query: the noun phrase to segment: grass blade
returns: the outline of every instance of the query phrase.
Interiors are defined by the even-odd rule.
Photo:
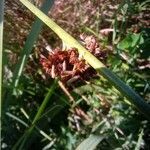
[[[27,125],[25,122],[14,115],[8,112],[6,112],[6,115],[20,123],[26,127],[28,127],[28,123]]]
[[[38,17],[49,27],[59,36],[66,45],[77,48],[79,52],[88,63],[95,69],[99,72],[110,82],[125,96],[129,99],[131,103],[135,105],[137,109],[141,112],[149,119],[150,119],[150,105],[147,104],[133,89],[128,86],[122,81],[112,72],[107,68],[106,69],[105,65],[101,62],[94,56],[88,51],[76,40],[59,26],[51,19],[43,13],[37,8],[27,0],[20,0],[26,7]]]
[[[14,72],[12,84],[13,90],[13,94],[17,93],[17,88],[20,78],[21,75],[24,67],[31,52],[34,44],[37,39],[42,27],[43,23],[39,18],[36,18],[35,22],[33,24],[30,32],[25,43],[23,50],[22,50],[20,58],[17,64]],[[42,6],[41,9],[42,12],[43,10],[43,13],[47,14],[50,8],[52,7],[54,0],[45,0],[45,1]],[[9,91],[5,100],[3,103],[3,111],[6,111],[7,107],[8,109],[8,105],[9,105],[12,98],[12,91]]]
[[[140,150],[141,148],[141,144],[142,146],[144,132],[143,129],[142,129],[139,135],[139,137],[136,145],[135,150]]]
[[[99,143],[104,139],[104,136],[96,135],[92,135],[90,136],[81,143],[76,149],[77,150],[94,150]]]
[[[57,81],[58,80],[54,81],[53,85],[52,85],[47,94],[40,107],[37,114],[36,115],[32,123],[32,124],[36,124],[35,123],[42,115],[47,104],[50,99],[50,98],[52,95],[57,85]]]
[[[4,0],[1,0],[0,3],[0,119],[1,117],[2,113],[1,115],[1,111],[2,105],[1,107],[2,103],[2,62],[3,48],[3,24],[4,10]],[[0,120],[0,140],[1,138],[1,118]]]
[[[59,26],[51,19],[43,13],[37,8],[27,0],[20,0],[26,7],[38,17],[59,36],[62,41],[68,46],[77,48],[79,52],[90,65],[94,67],[92,68],[98,69],[104,67],[106,66],[98,60],[98,59],[94,57],[96,56],[91,55],[91,53],[84,48],[81,44],[65,31]]]
[[[19,150],[22,150],[24,145],[25,144],[27,140],[30,136],[34,128],[36,123],[41,117],[45,109],[45,106],[46,108],[48,101],[49,103],[50,98],[52,95],[57,85],[57,80],[55,80],[48,92],[41,105],[36,115],[35,116],[33,122],[32,120],[32,125],[23,135],[15,145],[14,144],[13,150],[15,150],[20,144]]]
[[[42,27],[43,23],[42,21],[37,18],[36,18],[35,22],[33,24],[30,32],[28,36],[23,49],[21,55],[21,57],[16,67],[13,80],[13,84],[15,88],[18,86],[18,83],[24,67],[29,56],[29,54],[30,54],[34,44],[37,39]],[[50,8],[52,7],[54,0],[46,0],[41,8],[41,11],[46,14],[47,14]]]

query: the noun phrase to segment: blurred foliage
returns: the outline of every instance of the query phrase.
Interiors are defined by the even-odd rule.
[[[100,75],[100,80],[94,79],[90,81],[86,81],[86,84],[75,87],[70,90],[66,89],[73,96],[73,103],[66,93],[58,86],[53,93],[44,113],[35,125],[35,129],[24,149],[41,149],[45,150],[49,149],[56,150],[62,149],[71,150],[76,149],[81,142],[92,134],[105,137],[98,145],[96,149],[109,150],[113,149],[118,150],[122,149],[124,150],[137,149],[146,150],[150,149],[150,123],[137,110],[130,106],[129,102],[109,83]],[[103,0],[80,0],[71,0],[67,1],[63,0],[55,0],[55,4],[48,14],[53,17],[55,21],[67,31],[79,39],[79,34],[83,32],[90,35],[94,34],[100,42],[101,48],[109,50],[109,56],[107,62],[107,66],[112,70],[123,80],[134,89],[150,104],[150,55],[149,48],[150,42],[149,15],[149,1],[143,1],[127,0],[123,1]],[[8,90],[12,89],[12,78],[15,66],[17,63],[26,38],[30,31],[31,25],[36,18],[16,0],[12,1],[6,0],[4,30],[4,53],[3,100],[10,97],[10,103],[2,119],[2,149],[11,149],[25,132],[27,130],[27,126],[31,126],[31,123],[47,93],[49,88],[52,83],[52,79],[43,73],[39,61],[39,54],[45,53],[46,49],[53,49],[61,44],[60,40],[45,25],[37,41],[33,47],[33,50],[29,57],[28,62],[24,69],[17,91],[16,95],[9,96]],[[112,29],[112,31],[104,34],[101,29]],[[43,2],[39,0],[33,2],[39,7]],[[17,121],[20,120],[24,122]]]

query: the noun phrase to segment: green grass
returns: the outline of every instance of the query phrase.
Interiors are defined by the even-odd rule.
[[[30,137],[32,132],[33,132],[33,130],[35,127],[36,122],[40,119],[49,101],[51,97],[54,92],[55,89],[57,85],[57,81],[55,81],[50,88],[41,105],[38,110],[38,111],[35,116],[32,122],[31,127],[28,128],[28,129],[18,141],[14,146],[12,149],[14,150],[17,149],[22,150],[25,144]]]
[[[1,118],[1,114],[2,104],[2,63],[3,49],[3,23],[4,9],[4,0],[3,0],[1,1],[0,2],[0,118]],[[1,130],[2,123],[1,125],[1,120],[0,121],[0,139],[1,137],[1,132],[2,128]]]
[[[107,68],[106,69],[105,65],[101,62],[95,57],[87,50],[76,40],[70,35],[66,32],[47,16],[45,15],[27,0],[19,0],[38,17],[48,26],[60,37],[62,41],[68,45],[70,47],[74,47],[78,49],[80,55],[95,69],[105,78],[113,85],[125,96],[130,100],[130,102],[134,104],[138,110],[140,110],[149,120],[150,112],[150,106],[144,102],[144,101],[133,89],[128,86],[122,81],[113,73]]]
[[[61,5],[65,5],[66,11],[61,13],[58,20],[51,19],[27,0],[20,0],[18,3],[23,6],[19,10],[27,11],[24,6],[29,7],[28,14],[37,16],[36,20],[34,21],[24,46],[20,52],[20,57],[16,66],[7,64],[5,59],[5,64],[12,72],[13,78],[4,83],[3,100],[5,103],[2,108],[3,112],[2,137],[2,145],[3,149],[23,150],[24,149],[54,149],[58,150],[63,148],[67,150],[78,149],[103,149],[132,149],[149,148],[149,142],[147,137],[150,129],[149,122],[150,111],[149,100],[149,78],[147,68],[140,70],[138,67],[138,60],[146,60],[145,56],[149,42],[148,30],[143,29],[138,33],[131,32],[131,27],[127,26],[128,18],[133,12],[128,9],[132,8],[137,9],[138,4],[127,1],[123,1],[118,7],[113,16],[114,24],[109,23],[110,27],[113,26],[114,32],[110,41],[108,37],[101,38],[99,31],[102,21],[100,14],[103,9],[98,9],[98,13],[95,13],[96,23],[92,24],[88,23],[81,29],[80,23],[76,23],[74,28],[80,31],[85,29],[86,31],[95,35],[100,41],[100,43],[105,50],[107,46],[112,46],[113,51],[108,56],[107,64],[109,69],[101,62],[85,49],[72,35],[77,35],[67,25],[59,22],[63,17],[67,15],[69,8],[66,2]],[[69,47],[76,47],[84,59],[97,71],[100,78],[94,78],[82,85],[69,90],[67,87],[65,93],[56,81],[46,76],[41,70],[39,63],[39,58],[37,55],[38,47],[35,43],[39,44],[41,39],[37,40],[38,36],[42,34],[47,38],[50,45],[56,45],[52,42],[58,42],[53,40],[53,35],[52,31]],[[52,7],[51,1],[46,0],[41,9],[46,13],[50,7]],[[15,53],[16,46],[13,42],[9,50]],[[82,11],[82,2],[76,2],[78,10]],[[146,3],[140,4],[140,11],[146,9]],[[3,26],[0,26],[1,35],[0,42],[2,42],[3,36]],[[8,50],[8,45],[0,44],[1,49]],[[120,23],[118,16],[122,17],[125,21]],[[83,24],[84,12],[80,19]],[[48,25],[42,29],[43,24]],[[30,14],[29,9],[34,13]],[[4,32],[9,31],[4,28]],[[45,46],[42,45],[43,52]],[[121,57],[125,55],[127,59]],[[129,11],[126,13],[126,7]],[[70,16],[73,12],[69,12]],[[61,24],[60,26],[54,22]],[[69,31],[69,35],[65,30]],[[14,23],[5,21],[7,23]],[[129,84],[133,89],[128,86]],[[105,6],[107,6],[107,0]],[[26,23],[24,20],[22,23]],[[13,59],[7,59],[11,61]],[[62,24],[63,28],[60,27]],[[9,41],[10,39],[5,40]]]

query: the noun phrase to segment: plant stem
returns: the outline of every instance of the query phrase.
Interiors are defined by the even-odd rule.
[[[21,144],[19,148],[19,150],[22,150],[24,145],[25,145],[26,142],[29,138],[32,132],[35,127],[36,122],[37,122],[42,115],[51,97],[54,92],[54,91],[57,86],[57,80],[54,80],[54,82],[50,88],[40,107],[39,108],[39,109],[36,115],[35,116],[33,122],[32,120],[32,124],[31,126],[23,135],[19,140],[14,146],[12,149],[13,150],[14,150],[19,146],[20,142]]]

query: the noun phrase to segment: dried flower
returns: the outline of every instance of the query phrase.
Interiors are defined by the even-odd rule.
[[[96,71],[85,62],[85,60],[81,59],[79,59],[79,54],[76,48],[71,48],[67,50],[64,51],[58,48],[56,49],[55,49],[51,52],[49,52],[47,57],[42,55],[40,57],[40,63],[42,66],[44,71],[52,78],[56,78],[56,77],[60,78],[61,81],[69,86],[72,82],[88,80],[92,77],[96,75]],[[100,48],[97,41],[96,40],[93,36],[84,36],[82,33],[81,38],[81,39],[85,47],[99,59],[102,60],[106,59],[106,54],[100,50]]]

